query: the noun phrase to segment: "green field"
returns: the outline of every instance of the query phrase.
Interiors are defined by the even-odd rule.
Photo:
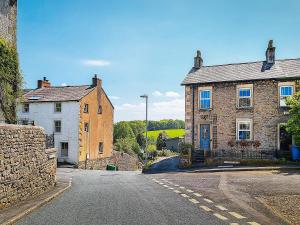
[[[154,137],[156,140],[159,134],[160,133],[164,131],[166,132],[169,138],[180,137],[184,136],[185,134],[185,130],[183,129],[171,129],[167,130],[161,130],[149,131],[148,134],[149,137]]]

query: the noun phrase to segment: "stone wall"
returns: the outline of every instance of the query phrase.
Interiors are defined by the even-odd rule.
[[[117,151],[113,151],[113,155],[110,157],[94,159],[95,160],[87,160],[86,164],[85,161],[80,161],[78,167],[81,169],[85,169],[85,163],[86,165],[86,169],[105,170],[107,165],[110,164],[114,164],[118,166],[118,170],[123,171],[132,171],[137,170],[141,167],[138,158],[130,155],[126,153],[122,153]]]
[[[56,182],[56,156],[55,158],[56,150],[54,149],[45,149],[45,134],[43,129],[39,127],[29,126],[8,125],[0,125],[0,209],[28,198],[29,197],[35,196],[40,194],[54,186]]]
[[[228,141],[232,140],[236,140],[236,119],[242,118],[245,119],[252,119],[253,123],[253,141],[259,141],[261,144],[260,149],[276,150],[278,146],[278,124],[287,122],[288,118],[287,111],[279,107],[278,85],[279,81],[271,80],[264,80],[266,81],[218,83],[214,84],[199,85],[199,87],[212,87],[212,110],[199,110],[198,99],[198,87],[195,87],[194,108],[195,119],[194,126],[194,137],[192,136],[192,124],[193,120],[192,111],[193,106],[192,99],[193,98],[191,86],[185,86],[185,93],[186,103],[185,124],[186,133],[185,140],[188,143],[192,143],[193,138],[195,143],[195,147],[199,149],[200,141],[199,132],[200,124],[211,124],[211,142],[212,150],[225,150],[229,148]],[[236,106],[236,86],[243,84],[253,84],[253,107],[246,109],[238,109]],[[296,81],[296,87],[299,91],[299,81]]]
[[[0,3],[0,37],[3,38],[13,45],[16,45],[16,27],[17,7],[17,0],[1,0]]]

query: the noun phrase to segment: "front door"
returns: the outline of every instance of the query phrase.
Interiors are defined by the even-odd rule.
[[[201,124],[200,127],[200,150],[209,151],[210,149],[210,125],[208,124]]]

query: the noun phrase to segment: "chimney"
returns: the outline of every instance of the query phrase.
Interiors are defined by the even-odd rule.
[[[194,57],[194,69],[200,69],[202,67],[203,63],[203,59],[202,59],[200,50],[197,50],[196,57]]]
[[[43,80],[38,80],[37,83],[37,88],[46,88],[51,87],[51,83],[45,78],[47,77],[43,77]]]
[[[98,114],[102,114],[101,96],[102,90],[102,80],[97,77],[97,75],[96,73],[92,79],[92,86],[95,87],[96,87],[97,91],[97,96],[98,110]]]
[[[267,64],[274,64],[275,62],[275,47],[273,47],[273,40],[269,40],[268,47],[266,51],[266,60]]]

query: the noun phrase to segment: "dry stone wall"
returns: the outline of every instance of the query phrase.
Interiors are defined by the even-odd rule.
[[[0,125],[0,209],[19,202],[33,196],[39,195],[40,194],[54,186],[56,182],[56,149],[45,149],[45,134],[43,128],[31,126],[8,125]]]
[[[126,153],[122,153],[117,151],[113,151],[113,155],[110,157],[95,159],[94,160],[80,161],[78,167],[81,169],[85,169],[105,170],[107,165],[110,164],[114,164],[118,166],[118,170],[123,171],[132,171],[137,170],[141,167],[138,158],[130,155]]]

